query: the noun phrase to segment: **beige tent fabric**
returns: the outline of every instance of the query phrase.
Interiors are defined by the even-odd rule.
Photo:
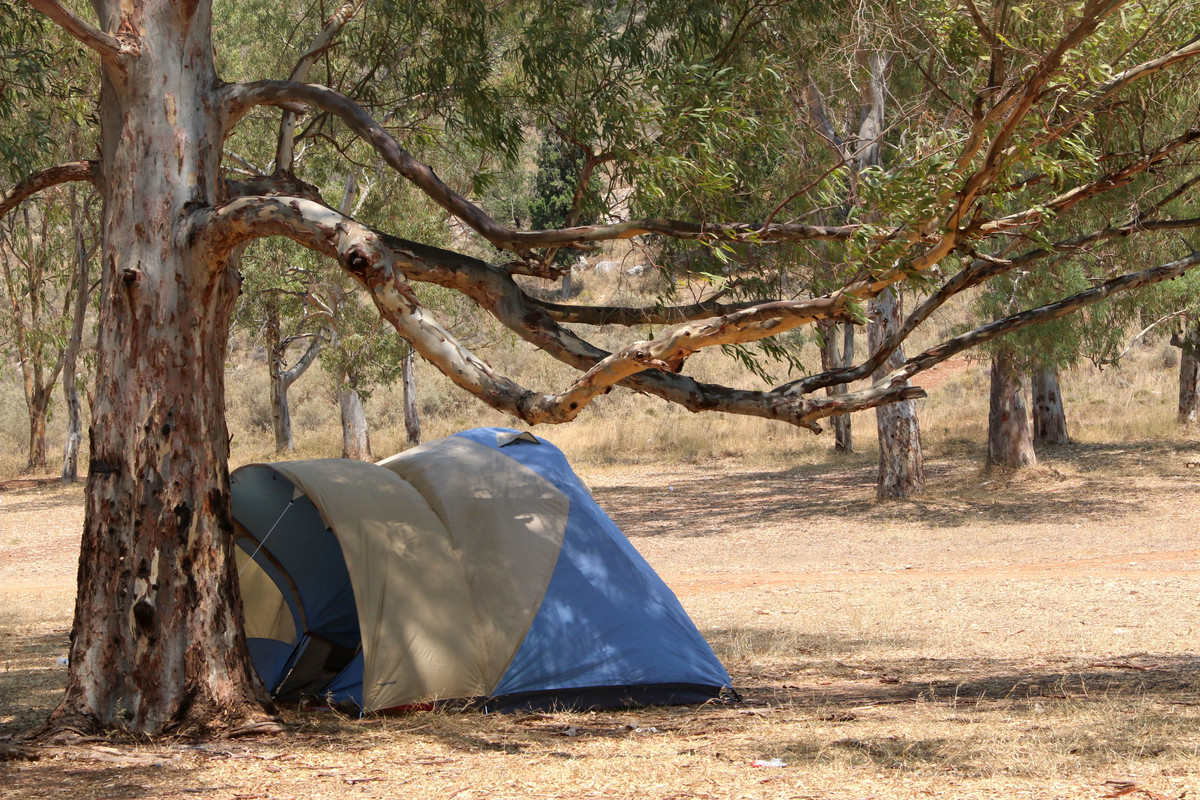
[[[425,497],[448,531],[461,563],[472,604],[484,612],[475,619],[474,635],[478,641],[479,672],[489,677],[481,695],[490,694],[503,676],[532,623],[554,571],[566,527],[570,500],[539,474],[497,451],[467,439],[453,436],[431,442],[380,462],[382,466],[402,476]]]
[[[369,711],[434,699],[487,696],[498,683],[531,625],[552,574],[566,526],[569,500],[533,471],[491,449],[454,436],[387,460],[382,467],[344,459],[276,463],[270,466],[304,492],[339,539],[354,590],[364,649],[363,707]]]
[[[284,596],[268,574],[240,548],[235,548],[236,563],[240,574],[240,585],[245,613],[245,630],[247,638],[262,638],[273,639],[295,645],[297,641],[297,634],[291,611],[287,605]]]
[[[364,653],[364,706],[369,710],[399,705],[431,697],[452,697],[479,693],[485,677],[478,673],[469,637],[447,635],[470,621],[474,613],[467,602],[463,576],[440,521],[417,491],[394,475],[365,462],[331,459],[319,461],[278,463],[272,466],[306,494],[338,537],[354,589]]]

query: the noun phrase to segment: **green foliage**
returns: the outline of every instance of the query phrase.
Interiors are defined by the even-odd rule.
[[[550,135],[546,135],[538,148],[537,170],[534,178],[532,198],[529,203],[530,223],[534,229],[546,229],[562,227],[568,224],[591,224],[596,219],[596,211],[600,204],[599,182],[593,177],[588,186],[584,187],[579,208],[575,209],[575,196],[581,182],[585,159],[577,150]]]
[[[0,4],[0,162],[3,166],[3,176],[15,182],[56,157],[54,152],[63,142],[63,128],[82,123],[86,115],[86,90],[80,83],[81,49],[56,27],[37,14],[32,14],[9,3]],[[76,152],[67,157],[79,157]]]

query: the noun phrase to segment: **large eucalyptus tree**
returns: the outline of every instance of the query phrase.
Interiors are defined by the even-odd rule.
[[[1156,199],[1173,190],[1200,134],[1193,114],[1133,152],[1095,152],[1088,125],[1097,114],[1122,115],[1142,90],[1195,92],[1195,34],[1164,42],[1155,33],[1197,18],[1194,1],[932,2],[910,15],[878,3],[924,68],[950,63],[955,77],[915,89],[919,102],[936,95],[944,101],[905,142],[906,161],[864,183],[878,218],[815,226],[806,215],[837,192],[838,169],[762,148],[752,129],[779,118],[774,109],[797,98],[786,71],[752,57],[764,37],[786,36],[803,50],[803,21],[829,12],[824,3],[532,2],[492,6],[473,0],[379,4],[348,0],[336,6],[283,79],[225,82],[215,66],[212,0],[93,0],[94,16],[86,20],[56,0],[24,0],[93,51],[99,86],[100,149],[94,159],[47,167],[0,197],[0,215],[49,186],[72,180],[94,182],[103,198],[99,340],[85,524],[67,691],[50,724],[82,730],[117,727],[143,733],[249,731],[272,725],[273,709],[246,658],[232,553],[223,366],[242,248],[257,238],[283,236],[330,258],[370,293],[380,314],[424,357],[465,390],[529,424],[569,421],[594,398],[619,384],[697,410],[755,415],[815,430],[823,417],[921,396],[908,380],[950,356],[1021,326],[1060,316],[1111,294],[1172,278],[1200,263],[1200,252],[1184,252],[1165,264],[1122,275],[1043,307],[1013,313],[912,357],[845,395],[813,396],[816,389],[872,376],[939,305],[968,288],[1066,249],[1098,248],[1116,237],[1150,236],[1200,223],[1164,217]],[[651,218],[546,231],[514,230],[470,200],[469,181],[455,188],[403,145],[404,137],[436,154],[433,130],[458,131],[511,153],[525,122],[558,129],[590,159],[648,194],[686,192],[701,184],[749,195],[748,175],[765,175],[774,210],[756,221]],[[536,300],[521,286],[561,274],[543,255],[552,249],[630,237],[674,237],[722,249],[733,266],[772,265],[754,254],[766,248],[832,241],[848,248],[838,289],[814,296],[797,283],[783,296],[729,292],[684,305],[638,308],[577,306]],[[862,321],[866,302],[908,280],[931,294],[860,363],[769,390],[712,386],[680,374],[685,357],[703,348],[753,343],[820,320]],[[489,246],[489,261],[402,239],[341,212],[293,173],[298,142],[334,140],[357,136],[387,165]],[[550,393],[520,387],[470,352],[420,303],[412,283],[429,282],[460,293],[522,339],[580,371],[568,387]],[[1105,224],[1059,237],[1047,222],[1102,203],[1107,192],[1139,181],[1145,203],[1111,212]],[[234,176],[230,142],[267,120],[279,131],[271,170]],[[579,332],[591,326],[654,327],[652,336],[607,353]],[[454,111],[413,126],[400,111],[419,97]],[[995,37],[997,15],[1019,7],[1024,22]],[[387,89],[403,75],[423,81],[423,91],[404,94]],[[739,131],[748,132],[730,152],[754,154],[740,162],[716,156]],[[362,58],[339,61],[331,54],[338,43],[359,47]],[[987,256],[995,239],[1017,243],[1004,258]],[[255,48],[242,41],[238,55],[252,73]],[[1107,37],[1112,26],[1137,27],[1140,37]],[[1058,181],[1053,168],[1065,161],[1083,165]],[[306,82],[316,63],[330,86]]]

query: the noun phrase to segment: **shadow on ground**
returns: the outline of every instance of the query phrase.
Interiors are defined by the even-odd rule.
[[[38,635],[27,635],[0,630],[0,736],[13,735],[30,728],[45,720],[60,701],[65,683],[66,669],[56,664],[56,659],[67,652],[66,634],[60,632]]]
[[[1106,485],[1123,477],[1153,477],[1194,488],[1200,483],[1200,468],[1188,468],[1186,463],[1200,458],[1200,443],[1138,442],[1117,444],[1076,444],[1046,449],[1040,466],[1024,472],[987,471],[976,461],[927,461],[927,494],[904,502],[877,502],[875,495],[877,468],[860,456],[843,463],[808,464],[780,470],[746,470],[732,483],[728,470],[715,467],[711,475],[690,471],[650,484],[625,483],[595,489],[596,498],[630,537],[670,535],[684,538],[713,536],[766,523],[782,525],[823,524],[909,522],[936,528],[968,526],[983,521],[1001,523],[1110,521],[1113,517],[1140,513],[1141,505],[1136,492],[1084,491],[1080,488],[1102,473]]]

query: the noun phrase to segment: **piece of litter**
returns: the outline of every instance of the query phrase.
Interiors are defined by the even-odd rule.
[[[768,760],[758,759],[752,760],[750,763],[752,767],[775,768],[779,768],[786,767],[788,764],[779,758],[773,758]]]
[[[575,726],[571,726],[566,729],[563,733],[563,735],[570,737],[578,736],[578,730]]]
[[[56,658],[55,662],[56,666],[64,667],[69,666],[69,658],[65,656],[61,656]]]

